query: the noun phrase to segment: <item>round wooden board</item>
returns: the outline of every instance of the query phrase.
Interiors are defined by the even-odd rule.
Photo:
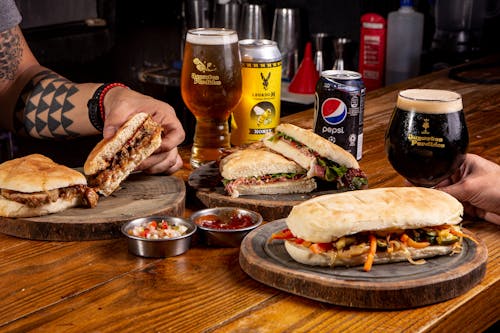
[[[259,212],[265,221],[273,221],[288,216],[293,206],[317,196],[333,193],[338,193],[338,190],[320,191],[315,191],[310,193],[296,194],[259,195],[250,195],[233,198],[224,193],[222,187],[209,190],[198,190],[195,195],[201,200],[203,204],[210,208],[226,206],[244,208]]]
[[[481,281],[485,274],[487,258],[487,247],[480,240],[478,245],[465,238],[461,253],[450,256],[448,255],[427,259],[424,265],[413,265],[408,262],[374,265],[370,272],[363,272],[362,266],[349,268],[337,267],[333,268],[325,267],[307,266],[294,261],[285,250],[282,240],[269,241],[272,234],[286,228],[285,220],[281,219],[264,225],[248,234],[242,242],[239,260],[243,271],[256,280],[281,290],[312,299],[343,306],[372,309],[399,309],[419,307],[447,300],[464,293]]]
[[[121,188],[108,197],[101,197],[96,207],[91,209],[79,207],[71,208],[59,213],[39,217],[27,218],[0,218],[0,232],[17,237],[37,240],[70,241],[91,240],[117,238],[122,236],[120,228],[124,222],[141,217],[157,215],[180,216],[184,215],[186,191],[184,181],[176,176],[150,175],[139,173],[133,173],[121,184]]]

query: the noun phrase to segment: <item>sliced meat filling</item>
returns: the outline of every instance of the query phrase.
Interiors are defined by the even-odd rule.
[[[50,190],[49,191],[28,193],[20,192],[4,189],[1,190],[0,194],[6,199],[20,203],[32,208],[39,207],[50,203],[55,202],[59,199],[70,200],[76,197],[81,201],[82,205],[89,207],[95,207],[98,200],[98,196],[96,192],[90,188],[84,185],[76,185],[68,187]]]
[[[234,192],[234,187],[240,185],[263,185],[271,183],[296,181],[301,179],[306,178],[306,174],[302,173],[296,173],[292,174],[280,174],[266,175],[258,177],[239,178],[232,180],[224,180],[225,189],[229,195]]]
[[[134,161],[138,163],[141,156],[139,152],[149,145],[153,137],[163,130],[162,128],[152,121],[148,119],[138,129],[132,137],[112,159],[108,161],[108,167],[105,169],[89,177],[88,180],[89,186],[97,187],[101,184],[106,183],[110,177],[113,182],[114,181],[121,175],[129,164]]]

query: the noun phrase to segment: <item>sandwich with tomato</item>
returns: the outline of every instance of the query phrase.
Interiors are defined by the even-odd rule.
[[[373,264],[379,264],[406,261],[416,264],[424,263],[426,258],[445,255],[460,251],[463,238],[472,238],[463,232],[459,224],[462,220],[463,208],[462,204],[447,193],[434,189],[411,187],[384,188],[344,192],[316,197],[293,207],[289,215],[286,219],[287,229],[272,235],[272,239],[283,239],[286,251],[296,261],[305,265],[322,266],[354,266],[363,265],[365,271],[370,271]]]
[[[280,155],[269,151],[265,149],[245,149],[238,150],[223,158],[219,163],[219,167],[226,193],[235,198],[244,195],[271,194],[307,193],[316,189],[316,183],[314,179],[308,177],[304,168]]]
[[[263,144],[273,151],[278,153],[294,161],[306,170],[309,177],[313,177],[334,184],[336,189],[341,190],[353,190],[365,188],[368,182],[366,176],[360,167],[356,159],[351,154],[335,144],[311,131],[291,124],[284,123],[277,126],[274,132],[263,138]]]

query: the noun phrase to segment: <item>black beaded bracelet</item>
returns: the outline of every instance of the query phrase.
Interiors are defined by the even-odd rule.
[[[115,87],[122,87],[127,88],[127,86],[121,83],[105,83],[100,86],[95,92],[92,97],[87,103],[89,115],[89,118],[93,126],[98,130],[102,132],[103,130],[105,117],[104,108],[104,98],[108,91]]]
[[[110,83],[105,83],[100,86],[94,93],[91,99],[87,102],[89,119],[92,124],[98,131],[102,132],[104,125],[104,120],[102,117],[100,109],[100,103],[99,103],[102,92]]]

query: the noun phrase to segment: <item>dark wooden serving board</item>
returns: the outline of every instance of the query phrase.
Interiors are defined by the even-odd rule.
[[[184,181],[178,177],[161,175],[149,175],[141,173],[133,173],[122,183],[121,188],[108,197],[101,197],[95,208],[71,208],[59,213],[39,217],[27,218],[0,218],[0,232],[10,235],[28,239],[43,240],[68,241],[91,240],[116,238],[121,236],[120,226],[125,222],[140,217],[159,215],[182,216],[184,212],[186,192]]]
[[[281,290],[305,297],[337,305],[360,308],[375,309],[399,309],[419,307],[451,299],[464,293],[481,281],[486,271],[487,249],[484,243],[480,240],[478,245],[465,238],[461,253],[427,259],[424,265],[413,265],[408,262],[374,265],[370,272],[363,272],[362,267],[336,268],[307,266],[296,262],[288,255],[281,240],[269,242],[270,236],[286,227],[285,220],[281,219],[264,225],[248,234],[242,241],[239,260],[243,271],[256,280]]]
[[[259,212],[265,221],[272,221],[286,217],[290,212],[293,206],[317,196],[333,193],[338,193],[338,190],[324,191],[315,191],[310,193],[298,194],[257,195],[241,196],[237,198],[233,198],[224,193],[223,187],[207,190],[198,190],[196,196],[200,199],[202,203],[208,207],[218,207],[225,206],[245,208]]]

